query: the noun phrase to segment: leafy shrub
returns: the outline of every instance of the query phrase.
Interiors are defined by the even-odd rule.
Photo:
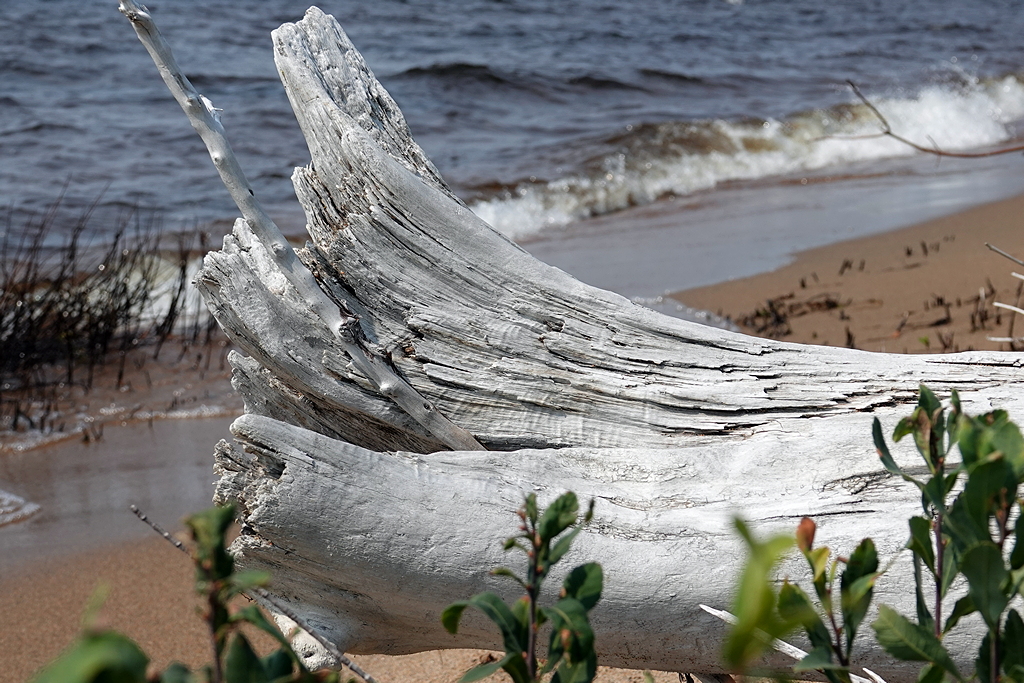
[[[594,634],[589,623],[589,613],[600,599],[603,581],[602,566],[593,562],[576,567],[566,576],[557,602],[550,607],[539,607],[539,599],[542,585],[552,567],[563,558],[583,526],[592,519],[593,499],[583,518],[579,519],[577,497],[571,491],[559,497],[543,513],[538,509],[536,496],[529,493],[518,513],[521,522],[519,534],[504,541],[504,550],[519,549],[527,555],[526,577],[520,577],[507,568],[494,569],[492,574],[511,578],[525,590],[525,595],[510,608],[497,594],[488,592],[477,594],[468,600],[454,603],[445,609],[441,618],[445,628],[455,635],[464,610],[470,606],[478,608],[498,626],[502,635],[506,655],[500,660],[475,667],[462,676],[461,683],[476,681],[503,669],[515,683],[534,683],[553,670],[552,683],[590,683],[596,674],[597,660],[594,648]],[[537,656],[537,642],[540,629],[548,621],[551,625],[547,662],[540,666]]]
[[[963,414],[957,392],[952,392],[949,414],[933,393],[922,385],[916,410],[895,426],[894,441],[911,435],[929,474],[920,480],[896,464],[876,418],[872,435],[884,468],[920,489],[923,515],[910,518],[907,548],[912,552],[916,586],[916,613],[913,620],[882,604],[872,625],[878,645],[897,660],[923,662],[919,682],[936,683],[945,679],[966,680],[942,642],[964,617],[978,612],[986,627],[975,662],[975,675],[981,683],[1024,681],[1024,618],[1009,602],[1024,591],[1024,506],[1016,495],[1024,476],[1024,439],[1005,411],[996,410],[974,418]],[[814,649],[793,667],[794,672],[819,671],[834,683],[849,683],[854,640],[872,599],[873,587],[880,574],[873,542],[866,538],[848,558],[831,559],[828,547],[813,548],[815,524],[805,517],[794,537],[778,537],[764,543],[754,539],[742,522],[736,523],[751,550],[734,606],[738,620],[723,651],[728,665],[746,670],[777,636],[802,628]],[[817,606],[799,587],[786,580],[776,595],[767,580],[787,548],[796,543],[810,566]],[[942,601],[959,575],[966,579],[967,589],[943,620]],[[954,445],[960,450],[961,463],[950,463],[948,459]],[[958,495],[951,494],[962,477],[965,485]],[[837,575],[839,591],[838,611],[834,600]]]
[[[235,515],[234,507],[212,507],[185,520],[195,543],[196,589],[205,602],[204,616],[209,626],[212,646],[215,657],[212,663],[195,672],[179,663],[173,663],[163,671],[147,675],[149,659],[132,639],[113,631],[88,629],[72,647],[39,674],[34,683],[286,683],[314,682],[337,683],[341,680],[338,671],[309,672],[280,630],[253,603],[232,613],[228,608],[229,602],[238,595],[258,589],[270,579],[266,573],[250,571],[236,572],[232,556],[225,549],[225,535]],[[280,646],[266,657],[259,657],[240,628],[245,623],[270,635]]]

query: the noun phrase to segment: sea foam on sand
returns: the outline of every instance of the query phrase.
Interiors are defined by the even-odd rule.
[[[27,501],[20,497],[12,493],[0,489],[0,526],[2,526],[23,520],[31,516],[40,510],[40,506],[34,503]]]

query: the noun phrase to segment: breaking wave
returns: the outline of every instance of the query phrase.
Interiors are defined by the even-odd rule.
[[[855,103],[798,113],[782,120],[768,119],[673,121],[627,126],[624,132],[589,142],[584,161],[571,173],[548,180],[529,179],[495,190],[482,187],[470,207],[482,218],[515,240],[548,228],[650,202],[666,196],[690,194],[728,181],[760,179],[811,171],[857,162],[913,155],[915,150],[891,138],[878,136],[879,122],[866,105]],[[1024,83],[1015,74],[993,79],[965,79],[955,84],[927,86],[911,97],[872,98],[895,132],[948,151],[978,148],[1005,142],[1014,135],[1011,124],[1024,118]]]

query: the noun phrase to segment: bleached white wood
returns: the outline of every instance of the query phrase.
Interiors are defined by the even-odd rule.
[[[730,519],[740,513],[760,531],[792,530],[804,514],[816,517],[820,542],[848,552],[864,536],[874,536],[884,557],[898,553],[907,535],[904,520],[920,506],[917,491],[881,470],[870,439],[871,418],[878,415],[889,429],[907,411],[921,381],[942,393],[957,387],[972,413],[1002,406],[1021,416],[1020,354],[972,353],[938,356],[896,356],[756,339],[661,316],[537,261],[475,216],[452,194],[411,136],[400,112],[334,20],[313,7],[303,20],[274,31],[275,61],[309,146],[312,162],[292,176],[313,242],[298,254],[329,299],[356,318],[369,355],[389,362],[402,381],[492,451],[443,451],[446,442],[391,401],[322,321],[309,314],[306,295],[281,270],[248,221],[239,220],[220,252],[208,254],[197,283],[221,324],[244,352],[230,357],[248,413],[233,426],[237,443],[218,446],[219,500],[239,502],[244,530],[235,546],[240,564],[274,572],[273,591],[303,618],[353,652],[412,652],[434,647],[496,646],[493,628],[474,615],[457,639],[443,632],[437,617],[445,605],[482,589],[508,589],[486,572],[504,560],[499,540],[515,532],[514,513],[525,491],[536,490],[545,502],[567,489],[597,499],[596,518],[567,562],[597,559],[605,565],[607,590],[594,618],[602,664],[715,673],[724,625],[698,608],[699,603],[726,605],[742,555]],[[879,600],[913,612],[908,558],[879,582]],[[913,678],[913,667],[897,667],[875,650],[858,659],[894,683]],[[967,635],[955,635],[946,642],[961,663],[973,659]],[[802,577],[798,562],[784,571]]]
[[[139,38],[153,59],[165,83],[204,142],[222,181],[241,212],[244,220],[271,256],[277,269],[300,295],[303,308],[309,308],[344,350],[351,362],[381,395],[393,401],[432,434],[452,448],[477,449],[482,448],[469,432],[451,423],[379,358],[362,346],[356,317],[326,295],[256,197],[228,141],[217,110],[207,98],[198,93],[178,66],[169,46],[163,38],[147,10],[132,0],[120,0],[119,9],[131,22]]]
[[[575,448],[419,454],[373,452],[262,416],[246,415],[231,427],[238,445],[218,448],[218,500],[240,503],[246,530],[234,547],[243,566],[270,570],[275,578],[271,590],[347,651],[397,654],[446,647],[501,647],[493,626],[475,614],[456,638],[444,632],[438,619],[445,605],[482,590],[495,590],[511,598],[516,595],[512,582],[489,576],[490,567],[522,563],[519,557],[501,552],[501,540],[515,533],[518,521],[514,513],[525,492],[534,491],[546,503],[567,489],[596,499],[594,522],[581,535],[565,566],[596,559],[604,565],[606,592],[593,617],[602,664],[690,672],[721,672],[719,649],[726,627],[698,607],[702,604],[728,605],[744,554],[731,522],[735,514],[743,515],[759,533],[793,532],[804,514],[818,521],[817,542],[847,554],[863,537],[874,537],[884,562],[900,553],[908,535],[906,519],[921,508],[918,490],[881,470],[870,439],[870,415],[854,414],[765,425],[738,442],[714,440],[671,448]],[[878,584],[876,600],[913,615],[912,566],[905,553]],[[889,682],[913,680],[916,667],[895,664],[863,639],[856,664],[877,671]],[[962,665],[973,660],[980,633],[968,624],[945,641]],[[794,558],[781,573],[806,582],[806,566]],[[991,398],[1013,409],[1024,408],[1008,391],[997,391]],[[964,395],[971,410],[982,409],[990,393]],[[903,407],[881,410],[887,429],[893,426]],[[907,466],[918,464],[905,447],[897,450],[897,459]],[[548,597],[553,598],[561,576],[554,576]]]

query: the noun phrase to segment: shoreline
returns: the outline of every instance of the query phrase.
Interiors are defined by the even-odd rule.
[[[1014,350],[1009,343],[988,341],[987,337],[1008,337],[1024,335],[1024,321],[1009,311],[992,306],[995,301],[1019,305],[1019,281],[1010,272],[1024,269],[985,247],[986,241],[1014,255],[1024,255],[1024,195],[1018,195],[891,231],[817,247],[797,253],[791,263],[773,271],[671,293],[672,300],[728,317],[746,333],[800,343],[855,347],[866,350],[911,353],[957,352],[975,349]]]

